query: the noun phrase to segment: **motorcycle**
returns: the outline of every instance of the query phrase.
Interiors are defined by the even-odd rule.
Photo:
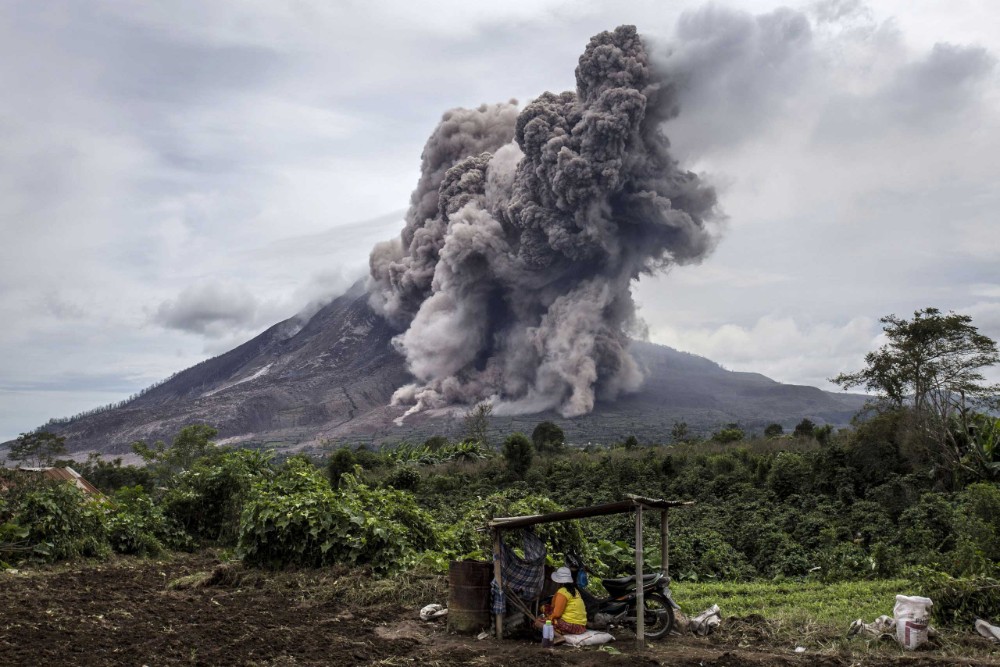
[[[606,629],[616,626],[625,626],[635,632],[637,624],[637,594],[636,579],[634,575],[621,578],[603,579],[601,583],[610,595],[605,599],[592,594],[583,587],[577,587],[585,604],[590,626],[596,629]],[[662,573],[643,575],[644,636],[651,639],[658,639],[667,635],[673,628],[675,620],[674,610],[680,608],[673,600],[669,585],[669,578]],[[576,580],[580,571],[586,572],[586,566],[578,556],[569,553],[566,557],[566,563]]]

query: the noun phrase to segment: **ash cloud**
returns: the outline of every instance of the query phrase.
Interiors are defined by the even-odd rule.
[[[190,333],[195,333],[212,338],[220,338],[231,333],[234,328],[240,330],[250,327],[256,318],[258,307],[257,299],[243,286],[231,286],[214,283],[207,283],[186,288],[175,299],[162,302],[158,307],[153,317],[153,321],[165,327]]]
[[[514,103],[448,111],[424,149],[421,175],[400,238],[377,245],[371,253],[369,289],[372,306],[401,330],[395,341],[417,382],[399,389],[394,399],[415,411],[483,400],[494,401],[498,413],[533,412],[554,408],[566,417],[589,413],[596,401],[639,388],[643,375],[628,351],[628,332],[638,327],[630,286],[639,276],[702,260],[714,246],[715,191],[675,161],[660,125],[678,113],[677,86],[672,76],[653,66],[635,27],[623,26],[593,37],[578,62],[576,92],[544,93],[519,112]]]

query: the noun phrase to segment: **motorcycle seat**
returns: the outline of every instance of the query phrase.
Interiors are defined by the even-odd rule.
[[[608,578],[601,580],[606,589],[609,586],[620,589],[630,585],[634,583],[636,578],[634,575],[625,577],[612,579]],[[643,585],[646,586],[656,582],[663,577],[662,573],[656,573],[643,576]]]

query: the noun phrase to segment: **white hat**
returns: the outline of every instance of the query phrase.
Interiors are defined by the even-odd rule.
[[[551,580],[557,583],[573,583],[572,573],[569,568],[564,566],[559,568],[552,573]]]

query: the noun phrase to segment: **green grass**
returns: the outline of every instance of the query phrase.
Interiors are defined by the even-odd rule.
[[[892,615],[896,594],[923,595],[920,584],[909,580],[852,581],[829,584],[813,581],[754,582],[750,583],[715,582],[709,583],[677,582],[672,587],[675,600],[690,618],[714,604],[719,605],[723,623],[711,637],[713,641],[744,648],[765,647],[793,650],[797,645],[825,655],[836,655],[853,662],[855,657],[866,656],[868,660],[894,660],[906,653],[893,639],[880,639],[863,634],[848,639],[846,634],[851,622],[859,618],[869,623],[882,614]],[[978,636],[971,627],[938,628],[938,634],[923,650],[938,660],[961,662],[972,657],[993,665],[1000,655],[1000,647]]]
[[[845,631],[853,619],[862,618],[868,622],[883,614],[892,615],[896,594],[917,595],[920,588],[907,580],[878,580],[874,581],[853,581],[828,584],[812,581],[755,582],[751,583],[715,582],[710,583],[676,582],[671,586],[675,599],[685,613],[692,616],[714,604],[718,604],[724,617],[758,615],[773,621],[806,622],[840,628]]]

